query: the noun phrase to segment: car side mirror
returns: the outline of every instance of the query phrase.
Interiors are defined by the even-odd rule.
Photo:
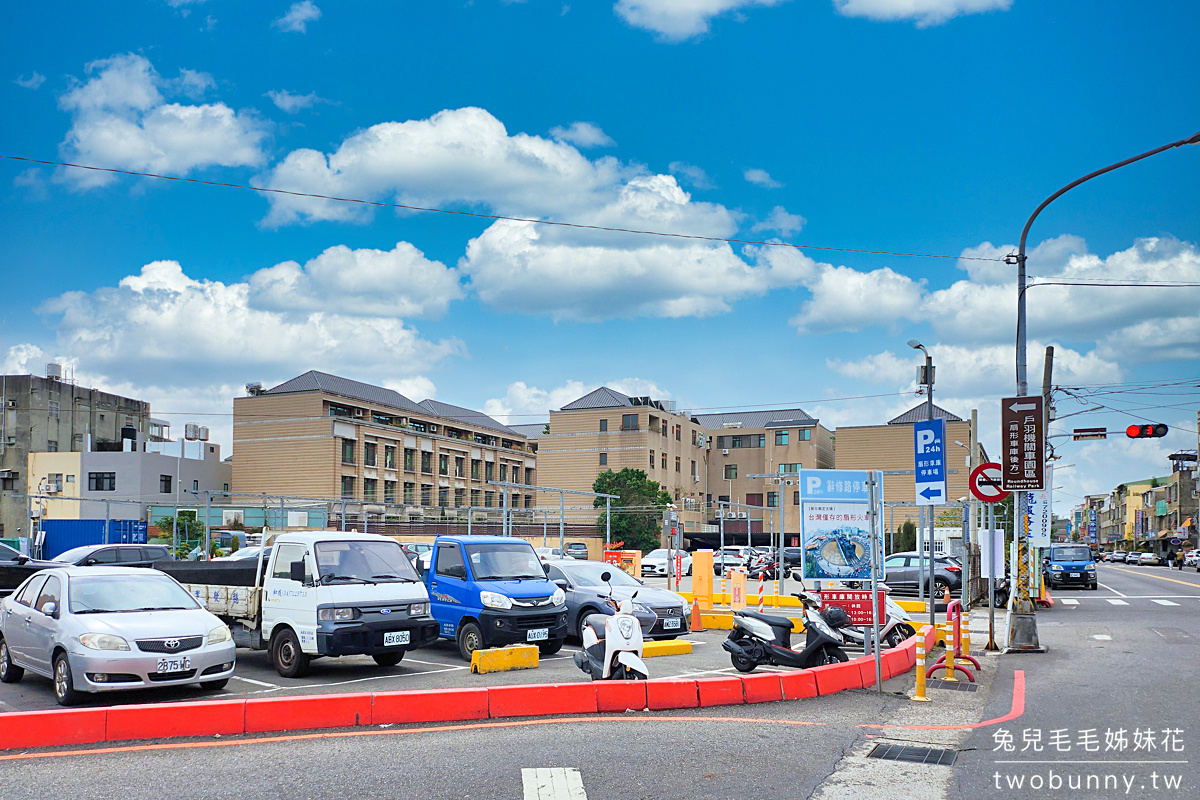
[[[570,588],[569,582],[564,579],[557,579],[553,582],[562,589],[567,590]]]
[[[57,618],[58,616],[58,604],[54,601],[47,601],[42,607],[42,613],[47,616]]]
[[[94,558],[89,558],[83,563],[87,566],[89,566],[97,564],[99,562]]]
[[[298,560],[290,563],[289,572],[289,578],[294,581],[301,583],[304,583],[305,577],[305,568],[303,560]]]
[[[18,555],[15,562],[19,565],[23,565],[29,562],[30,558],[24,555]]]

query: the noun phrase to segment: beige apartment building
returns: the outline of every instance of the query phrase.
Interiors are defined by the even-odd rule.
[[[883,479],[885,503],[893,504],[892,510],[887,513],[887,524],[898,526],[908,519],[916,521],[913,424],[927,418],[926,404],[922,403],[882,425],[837,427],[836,432],[836,469],[879,470],[886,472]],[[969,422],[935,405],[932,417],[946,420],[946,454],[948,499],[952,501],[969,495],[971,424]]]
[[[236,491],[318,498],[340,498],[362,504],[387,506],[386,514],[402,519],[465,518],[467,506],[500,508],[504,489],[488,485],[488,480],[535,485],[537,464],[525,437],[483,413],[432,400],[416,403],[396,391],[312,370],[271,389],[252,388],[251,395],[234,399],[233,450],[233,480]],[[533,490],[511,489],[510,506],[516,508],[533,508],[536,502]]]

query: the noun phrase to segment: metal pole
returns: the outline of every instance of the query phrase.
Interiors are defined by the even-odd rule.
[[[929,593],[929,622],[930,626],[936,626],[936,614],[935,609],[936,603],[934,579],[935,566],[934,553],[935,521],[935,506],[928,506],[927,514],[928,528],[927,544],[929,549],[928,558]]]
[[[559,528],[560,550],[565,549],[565,493],[560,492],[560,507]]]
[[[726,511],[721,511],[719,519],[719,530],[721,574],[721,593],[725,594],[727,570],[724,553],[725,529],[725,523]],[[721,510],[721,504],[718,500],[718,510]]]
[[[177,502],[174,507],[174,511],[172,531],[172,553],[173,557],[178,557],[178,551],[179,547],[178,538],[178,518],[179,508]]]
[[[606,549],[608,549],[611,544],[611,498],[605,497],[606,511]]]
[[[106,499],[104,502],[105,504],[105,514],[104,537],[104,544],[109,544],[110,516],[110,501]]]
[[[340,519],[340,528],[343,533],[346,529],[346,522],[347,502],[343,498]]]
[[[474,506],[468,506],[468,516],[467,535],[470,536],[472,535],[472,526],[473,514]]]
[[[285,528],[285,501],[282,496],[280,499],[280,518],[279,522],[278,527],[281,530]],[[265,541],[263,544],[265,547]]]
[[[924,542],[924,528],[925,506],[918,506],[917,537],[916,543],[918,560],[918,600],[923,602],[925,598],[925,571],[924,550],[923,546]]]
[[[205,490],[206,502],[205,533],[205,547],[203,560],[207,561],[210,557],[211,545],[211,534],[210,530],[211,518],[211,490]]]
[[[868,473],[868,496],[870,531],[869,543],[871,550],[870,562],[871,578],[872,636],[875,670],[877,692],[882,693],[881,659],[879,635],[878,594],[878,550],[880,542],[879,529],[880,520],[876,507],[878,499],[877,473],[873,471]]]
[[[894,524],[894,506],[889,506],[889,541],[888,554],[889,554],[895,551],[894,544],[894,535],[895,531]]]
[[[999,650],[994,638],[995,622],[995,599],[996,577],[995,573],[996,549],[996,539],[995,535],[996,517],[993,503],[987,503],[988,520],[987,525],[990,544],[989,551],[991,558],[991,562],[988,567],[990,577],[988,587],[989,625],[989,639],[985,649],[989,651],[995,651]],[[1000,537],[1001,545],[1004,537]]]
[[[543,547],[547,546],[548,522],[548,512],[545,510],[543,510]]]

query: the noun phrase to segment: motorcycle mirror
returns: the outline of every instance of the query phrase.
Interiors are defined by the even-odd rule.
[[[610,582],[612,576],[610,571],[603,571],[600,577],[602,581],[606,582]]]

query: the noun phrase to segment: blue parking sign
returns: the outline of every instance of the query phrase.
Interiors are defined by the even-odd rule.
[[[947,497],[945,451],[946,432],[944,419],[935,419],[914,423],[914,465],[915,501],[917,505],[942,505],[946,503]]]

